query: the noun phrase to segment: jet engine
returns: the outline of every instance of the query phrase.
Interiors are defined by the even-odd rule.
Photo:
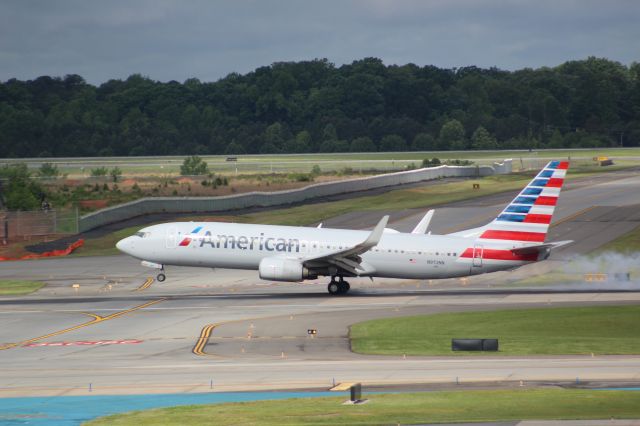
[[[297,260],[274,257],[269,257],[261,260],[259,267],[259,275],[261,279],[276,281],[287,281],[294,282],[301,281],[305,279],[314,279],[318,276],[313,274]]]

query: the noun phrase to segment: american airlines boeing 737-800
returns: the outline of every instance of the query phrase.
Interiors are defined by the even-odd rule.
[[[568,167],[568,161],[550,161],[537,175],[493,221],[482,227],[445,235],[426,233],[433,211],[429,211],[411,233],[402,233],[386,228],[388,216],[384,216],[372,231],[346,230],[337,229],[209,222],[173,222],[148,227],[116,243],[119,250],[143,261],[143,265],[160,269],[157,280],[165,281],[164,266],[168,265],[257,270],[262,280],[298,282],[323,276],[332,277],[327,290],[332,294],[346,293],[350,287],[345,277],[377,277],[419,279],[432,279],[460,277],[511,269],[547,258],[551,249],[569,242],[545,243],[545,239]]]

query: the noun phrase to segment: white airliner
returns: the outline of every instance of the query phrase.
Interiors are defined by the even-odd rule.
[[[460,277],[510,269],[548,258],[551,249],[569,242],[545,243],[545,239],[568,167],[568,162],[551,160],[494,221],[482,227],[445,235],[426,233],[433,211],[429,211],[411,233],[402,233],[386,228],[388,216],[383,217],[372,231],[346,230],[317,227],[299,227],[209,222],[175,222],[150,226],[116,243],[119,250],[143,261],[142,265],[159,269],[158,281],[165,281],[164,266],[168,265],[257,270],[261,280],[299,282],[321,276],[331,276],[328,290],[331,295],[346,293],[350,287],[344,277],[380,277],[414,279],[432,279]]]

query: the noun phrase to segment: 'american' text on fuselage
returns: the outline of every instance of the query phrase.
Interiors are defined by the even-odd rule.
[[[269,237],[264,238],[264,232],[257,236],[248,237],[246,236],[222,235],[212,235],[210,231],[206,231],[204,235],[200,237],[200,247],[208,245],[214,248],[225,248],[247,250],[261,250],[283,252],[300,252],[300,241],[297,239],[289,239]]]

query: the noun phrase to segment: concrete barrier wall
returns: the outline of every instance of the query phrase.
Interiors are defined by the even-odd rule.
[[[125,220],[134,217],[147,214],[168,212],[173,213],[209,213],[255,207],[265,207],[292,204],[320,197],[361,191],[384,187],[426,181],[446,177],[480,177],[511,172],[511,161],[507,160],[503,163],[492,166],[443,166],[406,171],[342,181],[314,184],[298,189],[270,192],[253,192],[234,195],[213,197],[149,197],[94,212],[81,217],[79,221],[79,230],[83,232],[100,226]]]

